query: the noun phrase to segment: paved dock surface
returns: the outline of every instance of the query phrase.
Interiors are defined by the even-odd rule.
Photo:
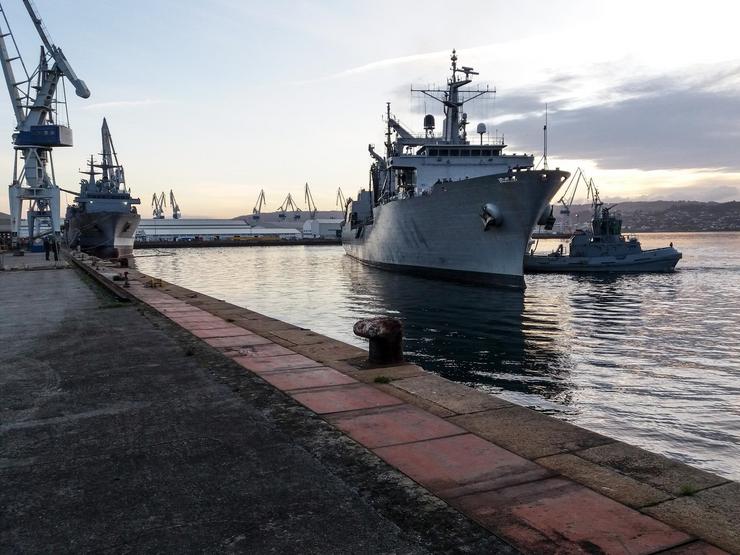
[[[82,297],[68,304],[73,311],[40,343],[25,346],[24,356],[41,364],[35,371],[19,360],[7,391],[33,389],[3,426],[3,464],[11,477],[11,493],[0,493],[0,498],[12,508],[10,534],[33,543],[54,524],[60,538],[78,538],[81,530],[90,547],[111,535],[113,549],[229,549],[326,553],[511,552],[511,546],[525,553],[716,554],[740,551],[739,488],[736,483],[445,380],[409,363],[384,368],[367,364],[367,351],[237,306],[129,270],[130,288],[110,280],[123,270],[87,261],[80,266],[110,289],[134,300],[132,307],[122,307],[105,294],[79,314]],[[35,499],[22,486],[35,483],[56,493],[51,499],[63,518],[58,525],[46,511],[48,497]],[[100,338],[98,355],[85,355],[88,333]],[[55,362],[50,344],[79,355]],[[40,520],[43,529],[29,533],[27,523]],[[10,291],[21,316],[20,291]],[[44,380],[44,370],[60,377]]]
[[[505,543],[458,513],[288,397],[178,327],[133,305],[119,303],[71,269],[49,272],[3,272],[0,281],[0,553],[120,551],[294,553],[420,553],[435,552],[514,553]]]
[[[32,270],[55,269],[67,268],[68,264],[64,257],[59,256],[59,260],[54,260],[53,254],[50,254],[49,260],[46,260],[45,253],[33,253],[24,251],[22,256],[14,256],[12,252],[4,252],[0,253],[0,271]]]

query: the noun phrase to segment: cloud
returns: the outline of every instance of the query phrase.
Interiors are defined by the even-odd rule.
[[[148,106],[162,103],[162,100],[152,99],[141,99],[139,100],[120,100],[85,104],[80,108],[83,110],[90,111],[104,109],[133,108],[144,106]]]
[[[600,91],[597,97],[578,102],[566,97],[559,103],[550,104],[549,136],[551,152],[565,158],[594,160],[601,169],[639,168],[644,170],[661,169],[708,168],[740,170],[740,96],[736,89],[728,86],[737,72],[735,68],[698,76],[650,77],[623,83],[613,89]],[[547,89],[543,88],[514,92],[496,104],[498,116],[492,123],[507,122],[504,129],[508,137],[513,137],[519,146],[529,150],[541,151],[541,108]],[[572,77],[564,76],[559,86],[573,81]],[[524,111],[529,103],[529,112]]]

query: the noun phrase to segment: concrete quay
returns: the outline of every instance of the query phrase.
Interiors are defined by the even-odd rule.
[[[50,260],[46,260],[45,253],[38,253],[26,252],[21,256],[14,256],[12,252],[0,252],[0,271],[36,270],[53,269],[61,269],[69,267],[67,262],[62,255],[57,262],[54,260],[53,255],[50,255]]]
[[[109,312],[108,325],[127,312],[131,315],[119,357],[147,353],[158,372],[191,378],[193,364],[201,364],[198,386],[204,388],[203,398],[224,385],[238,402],[252,406],[273,428],[253,416],[249,427],[229,430],[221,446],[236,450],[253,441],[260,425],[268,427],[256,440],[267,442],[265,452],[280,433],[299,444],[312,464],[329,468],[330,478],[340,480],[380,519],[386,519],[383,539],[407,542],[391,548],[377,536],[354,534],[348,527],[335,535],[333,544],[320,535],[310,544],[317,529],[298,517],[281,521],[283,534],[301,535],[316,551],[296,543],[292,552],[438,552],[611,553],[740,553],[740,520],[736,516],[740,492],[738,484],[443,379],[409,363],[387,367],[368,365],[366,351],[254,312],[129,270],[128,289],[110,279],[124,270],[101,264],[92,269],[89,259],[81,263],[100,280],[133,300],[132,306]],[[163,537],[137,536],[134,544],[123,530],[116,545],[165,549],[169,545],[213,545],[214,538],[229,545],[221,528],[196,536],[202,543],[188,544],[194,524],[177,535],[172,531],[172,514],[159,510],[156,515]],[[59,425],[26,409],[2,430],[12,433],[28,418],[61,444],[54,456],[65,458],[86,447],[73,418],[64,432],[46,426]],[[110,452],[117,441],[129,449],[152,440],[160,427],[170,432],[178,427],[177,414],[161,412],[152,431],[143,419],[120,438],[101,435],[97,449]],[[34,457],[50,456],[48,445],[16,436],[10,443],[21,455],[3,453],[3,469],[55,469],[54,457],[41,464]],[[168,488],[160,489],[163,472],[183,471],[177,463],[161,470],[162,459],[152,458],[138,486],[159,490],[158,501],[168,502]],[[201,486],[177,493],[187,506],[201,505],[199,515],[204,519],[214,507],[209,489]],[[160,386],[148,391],[149,371],[127,372],[125,383],[132,393],[165,396]],[[242,497],[217,512],[249,513],[239,524],[261,528],[265,516],[238,505]],[[313,505],[311,515],[331,528],[339,525],[334,507]],[[168,388],[166,401],[175,405],[192,403],[193,388]],[[205,405],[197,416],[204,435],[212,437],[214,405]],[[258,477],[262,482],[281,482],[293,466],[289,463]],[[243,532],[233,534],[237,548],[258,552],[265,551]],[[11,525],[12,537],[33,541],[22,525],[28,515]],[[360,549],[339,543],[342,533],[365,539]],[[236,454],[223,474],[248,472]],[[20,511],[19,490],[0,494]],[[111,524],[98,517],[96,526],[136,527],[126,520]],[[188,346],[184,354],[163,348],[179,341]],[[118,383],[107,377],[98,385],[116,392]],[[106,375],[99,359],[86,372]],[[76,317],[78,331],[90,325]],[[180,464],[189,463],[187,456],[179,455]]]
[[[356,553],[515,553],[507,544],[442,502],[287,396],[178,325],[138,303],[122,302],[81,272],[67,269],[53,272],[0,272],[0,553],[141,552]]]

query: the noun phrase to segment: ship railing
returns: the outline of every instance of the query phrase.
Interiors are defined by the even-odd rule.
[[[414,139],[419,141],[426,145],[449,145],[450,143],[441,135],[427,135],[423,133],[410,133]],[[496,135],[492,137],[487,135],[483,140],[482,143],[477,140],[469,141],[467,144],[472,147],[475,146],[505,146],[504,137]],[[410,139],[403,139],[407,141]]]

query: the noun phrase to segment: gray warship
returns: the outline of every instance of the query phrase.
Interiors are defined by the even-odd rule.
[[[82,251],[103,258],[118,258],[132,255],[134,238],[140,219],[135,205],[140,204],[140,198],[133,198],[126,186],[123,167],[119,164],[107,123],[104,118],[101,131],[102,139],[102,160],[96,164],[92,155],[88,163],[87,179],[82,179],[80,183],[80,194],[74,198],[74,204],[67,207],[64,230],[66,242],[70,248],[78,248]]]
[[[378,154],[371,144],[369,150],[372,157],[369,190],[361,189],[355,200],[348,201],[341,240],[348,255],[371,266],[430,277],[518,288],[524,288],[523,260],[531,230],[554,194],[569,175],[565,170],[534,169],[534,156],[527,154],[503,154],[505,147],[503,136],[484,141],[485,125],[481,123],[476,129],[481,139],[473,144],[467,138],[468,117],[463,108],[468,101],[495,92],[487,88],[466,89],[476,72],[471,68],[457,65],[457,57],[454,50],[451,57],[451,74],[444,89],[411,89],[443,104],[444,114],[442,134],[435,134],[435,117],[428,113],[424,118],[424,134],[414,136],[390,113],[390,103],[386,109],[385,157]]]
[[[567,253],[562,244],[554,251],[545,255],[535,254],[534,249],[524,257],[524,268],[526,272],[550,272],[573,273],[607,272],[620,273],[653,272],[671,272],[683,255],[674,248],[672,243],[667,247],[643,250],[637,237],[625,237],[622,233],[622,217],[613,211],[615,206],[607,207],[600,201],[598,191],[592,183],[593,207],[594,211],[590,229],[576,231],[571,238]]]

